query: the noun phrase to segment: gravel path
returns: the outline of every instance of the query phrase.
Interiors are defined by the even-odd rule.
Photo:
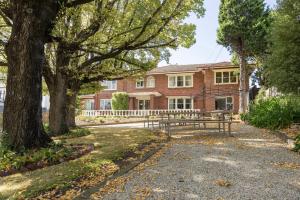
[[[109,185],[110,193],[104,195],[104,199],[108,200],[151,199],[162,199],[183,200],[187,199],[216,200],[242,199],[291,200],[300,200],[300,155],[290,151],[286,148],[285,144],[275,137],[261,130],[248,126],[243,126],[239,130],[233,137],[229,137],[218,134],[206,136],[198,135],[191,139],[177,140],[173,141],[170,145],[144,164],[118,180],[113,184],[117,185],[115,190]],[[100,192],[94,194],[91,198],[97,199],[104,194]],[[102,192],[106,190],[102,188]]]

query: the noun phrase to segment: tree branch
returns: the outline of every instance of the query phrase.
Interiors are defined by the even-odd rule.
[[[85,4],[95,1],[93,0],[73,0],[71,1],[66,3],[65,6],[65,7],[70,8],[70,7],[74,7]]]
[[[0,66],[8,66],[8,63],[3,61],[0,61]]]

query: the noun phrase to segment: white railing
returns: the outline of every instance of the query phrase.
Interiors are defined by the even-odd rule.
[[[165,113],[177,113],[196,112],[200,112],[200,109],[178,109],[176,110],[83,110],[81,115],[84,116],[94,117],[97,116],[117,116],[136,117],[153,116],[159,115]]]

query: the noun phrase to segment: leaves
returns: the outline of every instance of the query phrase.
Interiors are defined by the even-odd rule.
[[[218,179],[214,181],[215,184],[222,187],[230,187],[232,184],[227,180],[222,179]]]
[[[266,7],[263,0],[245,0],[241,1],[229,0],[222,0],[221,2],[219,14],[219,27],[217,31],[217,42],[222,45],[226,47],[233,52],[239,53],[240,49],[240,43],[242,43],[244,53],[248,56],[260,55],[265,52],[266,42],[266,35],[267,28],[269,24],[269,17],[268,19],[269,11]]]
[[[265,59],[264,66],[264,70],[263,75],[265,76],[266,80],[268,86],[274,86],[284,93],[290,93],[299,94],[300,82],[300,69],[299,65],[300,59],[300,34],[299,36],[300,28],[300,24],[297,18],[300,12],[300,4],[298,0],[281,0],[278,5],[278,9],[272,13],[273,21],[268,35],[269,41],[269,56]]]

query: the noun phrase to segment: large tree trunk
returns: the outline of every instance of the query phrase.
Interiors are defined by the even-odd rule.
[[[11,3],[13,25],[11,35],[6,50],[8,62],[7,91],[4,110],[3,129],[8,135],[8,142],[12,149],[17,151],[23,148],[36,148],[47,145],[52,140],[44,133],[42,122],[42,109],[41,105],[42,97],[42,70],[44,59],[44,45],[48,39],[48,34],[52,28],[52,22],[56,17],[58,10],[56,1],[44,1],[28,0],[26,1],[12,0]]]
[[[76,127],[76,120],[75,122],[76,114],[76,103],[78,92],[78,90],[76,89],[71,89],[71,90],[67,97],[67,114],[68,126],[71,127]]]
[[[53,79],[54,80],[51,86],[49,86],[50,90],[50,101],[49,122],[49,126],[52,134],[57,135],[63,134],[69,131],[68,125],[67,114],[67,94],[68,82],[66,74],[64,72],[66,67],[68,67],[70,59],[68,55],[64,50],[64,48],[61,43],[60,45],[59,43],[57,50],[56,57],[56,71],[55,75]]]
[[[240,73],[239,97],[239,113],[245,113],[248,107],[248,90],[247,82],[248,75],[247,77],[246,62],[243,47],[243,43],[244,42],[240,41],[239,56]]]
[[[49,121],[49,126],[52,134],[55,135],[60,135],[68,132],[69,131],[67,123],[67,87],[66,80],[63,74],[62,74],[58,72],[56,75],[55,80],[56,78],[55,84],[52,91],[51,89],[50,92],[50,100]]]

